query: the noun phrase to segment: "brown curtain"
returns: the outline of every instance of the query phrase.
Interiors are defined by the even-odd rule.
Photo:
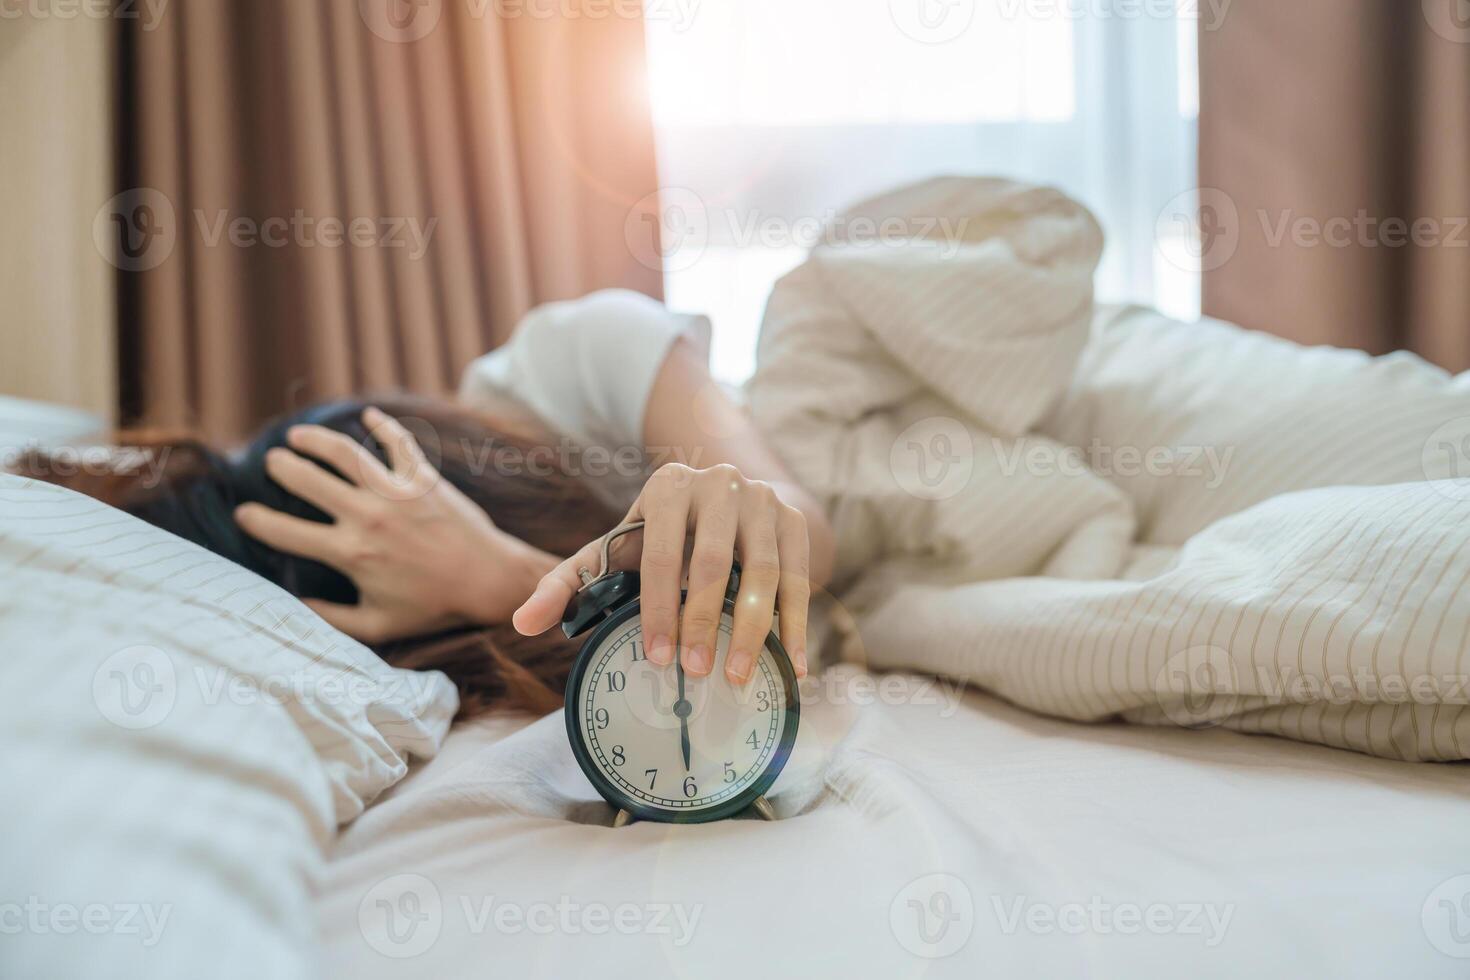
[[[120,262],[121,417],[134,424],[185,425],[217,438],[236,438],[271,415],[323,398],[392,387],[437,394],[452,390],[465,364],[505,338],[522,313],[535,304],[617,285],[660,296],[661,274],[635,257],[624,231],[631,208],[656,188],[652,126],[646,96],[642,23],[621,4],[619,16],[579,16],[578,2],[503,4],[483,0],[173,0],[155,24],[123,24],[119,139],[120,183],[151,207],[138,226],[161,227],[159,252]]]
[[[1204,274],[1204,312],[1307,343],[1363,348],[1375,353],[1410,348],[1452,370],[1470,369],[1470,39],[1470,1],[1454,0],[1234,0],[1219,29],[1201,31],[1201,186],[1222,191],[1237,212],[1240,243],[1232,256]]]

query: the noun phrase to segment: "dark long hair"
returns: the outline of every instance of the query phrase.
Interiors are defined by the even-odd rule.
[[[59,478],[45,453],[29,453],[16,469],[20,474],[69,486],[204,547],[264,577],[297,597],[351,604],[359,597],[350,578],[323,564],[277,551],[245,535],[232,517],[236,506],[252,501],[293,516],[329,523],[329,516],[280,487],[265,473],[265,453],[286,444],[286,431],[296,424],[315,424],[347,434],[386,463],[387,455],[360,420],[369,403],[398,419],[413,432],[442,476],[489,514],[499,528],[553,555],[568,555],[612,526],[618,518],[573,471],[577,459],[571,451],[553,452],[507,433],[493,418],[451,404],[401,396],[324,403],[273,422],[238,454],[224,454],[197,440],[137,432],[120,435],[117,445],[151,456],[151,464]],[[574,649],[557,629],[538,637],[523,637],[507,624],[395,641],[373,648],[386,662],[406,669],[444,671],[459,688],[462,719],[498,706],[544,714],[559,706]]]

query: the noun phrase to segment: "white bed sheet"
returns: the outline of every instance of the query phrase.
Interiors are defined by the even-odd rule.
[[[862,675],[840,672],[806,701],[799,746],[773,797],[783,820],[680,827],[638,824],[618,830],[571,759],[559,714],[530,724],[496,717],[457,728],[440,754],[343,832],[318,901],[326,975],[342,978],[532,976],[921,976],[1463,977],[1470,973],[1470,765],[1399,763],[1263,736],[1071,723],[1038,718],[975,692],[953,695],[920,681],[891,681],[887,696],[873,696]]]

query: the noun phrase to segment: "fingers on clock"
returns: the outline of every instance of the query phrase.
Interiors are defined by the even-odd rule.
[[[644,520],[640,569],[640,608],[648,658],[663,667],[672,664],[678,645],[682,571],[687,530],[689,502],[687,496],[678,492],[672,480],[657,474],[648,484],[634,513],[630,513],[629,520]]]
[[[528,636],[540,635],[558,624],[580,585],[579,567],[591,567],[585,563],[598,560],[589,556],[588,551],[598,551],[594,542],[561,563],[540,579],[532,593],[512,615],[512,624],[519,633]]]
[[[749,680],[771,628],[782,573],[777,533],[779,502],[772,487],[763,483],[753,483],[743,491],[742,512],[738,545],[741,557],[741,575],[729,652],[726,662],[726,676],[733,683],[742,684]]]
[[[689,560],[688,587],[680,628],[680,650],[685,670],[695,676],[705,676],[713,672],[720,623],[732,567],[739,513],[736,489],[719,489],[729,497],[701,507],[698,515],[693,549]]]

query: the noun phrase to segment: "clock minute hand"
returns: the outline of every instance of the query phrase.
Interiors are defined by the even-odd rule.
[[[688,719],[692,711],[692,705],[687,699],[685,693],[685,673],[680,659],[676,650],[676,667],[679,697],[674,706],[674,712],[680,718],[681,728],[681,746],[686,772],[690,771],[691,761],[691,748],[688,723]]]

